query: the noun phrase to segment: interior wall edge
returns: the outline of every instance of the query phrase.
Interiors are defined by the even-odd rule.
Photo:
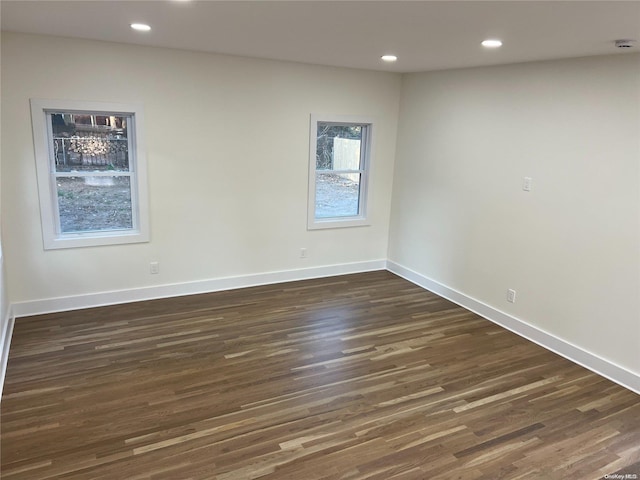
[[[12,312],[11,305],[8,310],[6,319],[3,323],[3,331],[1,332],[0,353],[0,399],[2,398],[2,394],[7,367],[8,363],[9,353],[15,318]]]
[[[453,302],[510,331],[602,376],[640,395],[640,375],[556,336],[458,291],[402,265],[387,259],[387,270],[419,286]]]
[[[77,295],[12,303],[13,313],[15,318],[51,313],[142,301],[198,294],[294,281],[379,270],[384,270],[386,266],[386,259],[375,260],[296,269],[218,278],[130,289]]]

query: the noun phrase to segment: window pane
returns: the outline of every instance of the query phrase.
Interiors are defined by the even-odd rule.
[[[360,161],[361,156],[360,152],[362,140],[363,125],[337,125],[328,123],[318,122],[317,131],[316,166],[316,170],[358,170],[361,168]]]
[[[317,173],[316,178],[315,218],[322,218],[354,216],[359,215],[360,177],[360,173],[350,174]]]
[[[82,115],[63,112],[55,112],[50,115],[53,137],[53,148],[56,172],[87,171],[129,171],[128,133],[127,126],[130,117],[124,116],[118,116],[83,114]]]
[[[122,177],[102,176],[98,177],[56,177],[57,187],[57,194],[61,229],[62,233],[133,229],[132,216],[131,193],[130,177],[126,176]]]

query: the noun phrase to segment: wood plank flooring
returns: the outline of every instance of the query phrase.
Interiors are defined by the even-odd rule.
[[[213,479],[315,480],[488,479],[597,479],[619,472],[620,478],[640,478],[640,396],[586,370],[388,272],[382,271],[19,319],[15,326],[1,408],[1,462],[3,479],[188,480]]]

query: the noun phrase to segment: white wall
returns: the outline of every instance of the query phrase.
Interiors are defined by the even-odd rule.
[[[11,336],[10,329],[12,326],[12,322],[10,318],[10,307],[8,299],[5,278],[4,258],[2,244],[2,233],[0,227],[0,398],[3,386],[5,372],[8,359],[10,336]],[[0,133],[2,121],[0,117]],[[2,144],[1,133],[0,134],[0,144]],[[1,167],[0,169],[0,181],[1,179]],[[0,168],[1,166],[1,155],[0,157]],[[0,210],[0,220],[1,218],[1,208]],[[1,189],[1,180],[0,182],[0,191]]]
[[[10,302],[15,303],[241,275],[386,259],[389,217],[401,75],[334,68],[71,39],[15,34],[2,34],[2,215]],[[31,97],[121,102],[140,101],[144,104],[150,198],[151,243],[144,244],[43,251],[29,106]],[[372,220],[370,227],[306,231],[309,123],[311,113],[373,116],[376,120],[370,212]],[[160,261],[160,275],[149,275],[149,261]],[[308,259],[299,259],[300,247],[307,247]]]
[[[406,75],[403,83],[390,232],[389,259],[426,277],[508,314],[625,369],[640,375],[640,54],[623,55]],[[533,178],[533,190],[527,193],[521,189],[524,176]],[[507,288],[517,289],[516,304],[506,302]]]

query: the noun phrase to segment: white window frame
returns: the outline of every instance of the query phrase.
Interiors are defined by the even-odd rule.
[[[143,132],[143,109],[141,104],[94,102],[90,101],[30,99],[36,167],[44,250],[81,247],[149,242],[149,236],[147,174]],[[82,114],[128,115],[133,119],[127,127],[129,142],[129,171],[121,175],[130,177],[132,219],[133,229],[61,233],[58,207],[55,164],[53,148],[50,113],[60,111]],[[91,176],[113,176],[113,173],[96,173]]]
[[[373,156],[372,142],[374,127],[374,121],[371,117],[363,116],[339,115],[312,114],[310,121],[309,175],[308,196],[308,223],[307,227],[309,230],[333,228],[366,226],[370,225],[368,214],[369,196],[369,180]],[[321,218],[315,218],[316,196],[316,170],[317,136],[318,123],[330,123],[338,125],[366,125],[367,129],[363,129],[363,137],[361,143],[360,170],[346,171],[341,173],[360,173],[360,181],[359,213],[357,215]]]

